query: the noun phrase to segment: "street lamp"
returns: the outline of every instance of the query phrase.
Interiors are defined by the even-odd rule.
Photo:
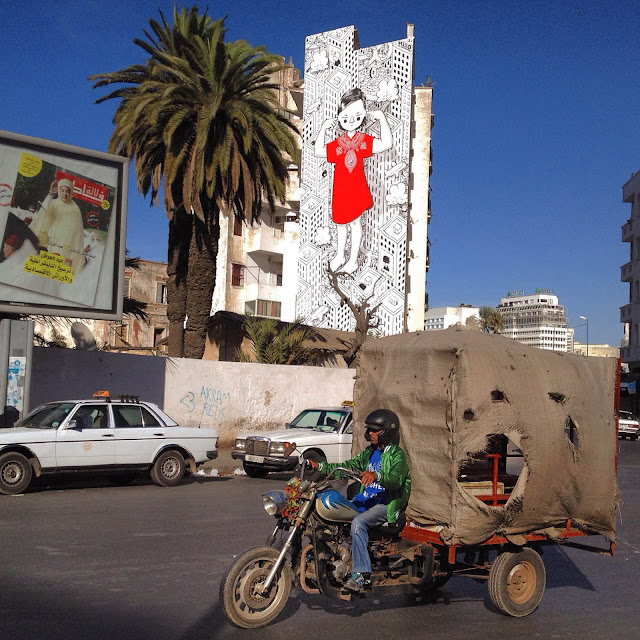
[[[588,326],[589,328],[588,322],[588,318],[585,316],[580,315],[579,318],[585,321],[586,327],[586,354],[588,357],[589,353],[589,331]]]

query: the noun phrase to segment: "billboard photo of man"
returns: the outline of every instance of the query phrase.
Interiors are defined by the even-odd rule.
[[[73,182],[65,178],[51,182],[49,193],[42,203],[40,214],[30,223],[30,229],[36,234],[40,247],[52,253],[56,253],[64,257],[65,263],[72,267],[75,275],[84,267],[84,232],[82,216],[80,209],[73,199]]]
[[[4,222],[4,239],[16,234],[21,241],[13,259],[0,261],[0,283],[50,297],[83,305],[92,305],[95,300],[116,193],[116,188],[35,155],[8,149],[4,165],[6,172],[14,173],[11,179],[3,178],[12,188],[11,200],[6,208],[6,217],[0,214],[0,231]],[[12,160],[10,165],[6,160],[7,154]],[[25,246],[24,239],[30,240]]]

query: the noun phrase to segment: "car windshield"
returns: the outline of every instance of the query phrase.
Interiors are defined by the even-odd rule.
[[[289,428],[302,428],[313,429],[321,431],[332,432],[337,431],[344,417],[344,412],[337,410],[304,410],[289,424]]]
[[[633,417],[631,413],[629,412],[624,411],[620,411],[619,414],[619,418],[623,419],[632,420],[633,420]]]
[[[63,422],[70,412],[76,405],[77,403],[67,402],[61,403],[53,403],[39,406],[21,421],[14,425],[16,427],[23,427],[49,429],[56,429]]]

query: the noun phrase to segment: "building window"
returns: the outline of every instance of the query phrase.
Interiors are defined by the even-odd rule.
[[[231,282],[232,286],[236,286],[240,287],[244,285],[244,265],[232,263],[232,277]]]
[[[280,273],[276,274],[276,286],[282,286],[282,275],[283,274]]]
[[[256,309],[256,315],[260,316],[276,318],[281,318],[281,304],[280,302],[264,300],[257,300]]]
[[[131,285],[131,279],[130,277],[126,277],[124,278],[123,287],[123,296],[126,297],[130,297]]]
[[[156,304],[167,304],[167,286],[166,282],[157,282],[156,293]]]
[[[234,222],[233,233],[234,236],[242,236],[242,221],[241,221],[236,218],[234,218]]]

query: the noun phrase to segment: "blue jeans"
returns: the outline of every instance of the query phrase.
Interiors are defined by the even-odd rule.
[[[372,569],[368,548],[369,537],[368,532],[368,528],[372,526],[378,526],[387,522],[387,508],[385,504],[377,504],[356,516],[351,523],[352,547],[352,572],[357,573],[371,573]]]

